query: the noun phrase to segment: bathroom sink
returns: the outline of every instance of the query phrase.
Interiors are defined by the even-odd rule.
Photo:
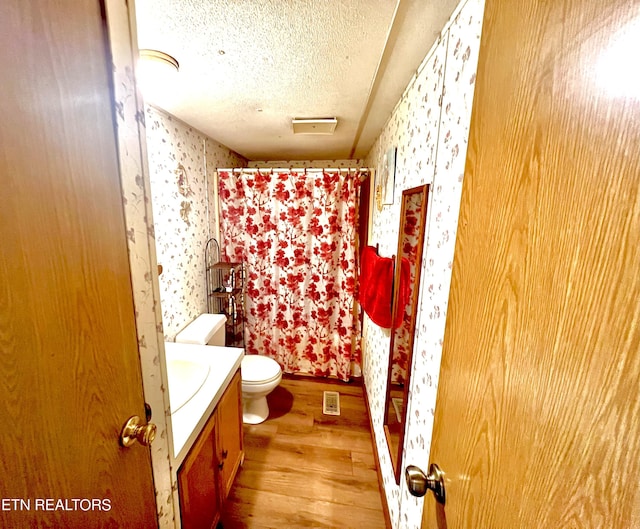
[[[172,415],[180,409],[198,392],[205,382],[210,372],[210,366],[186,360],[178,359],[171,359],[167,361],[167,369],[169,388],[169,394],[171,410]]]

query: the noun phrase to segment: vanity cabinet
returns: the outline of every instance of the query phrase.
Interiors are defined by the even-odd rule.
[[[241,383],[240,372],[237,371],[212,414],[178,470],[178,481],[182,529],[210,529],[215,528],[220,518],[222,508],[244,457],[242,427]]]
[[[221,399],[217,409],[217,425],[218,467],[220,479],[221,492],[223,499],[227,498],[238,470],[244,459],[243,438],[241,379],[240,372],[238,371]]]
[[[220,517],[220,494],[219,479],[216,470],[215,422],[215,413],[209,420],[188,454],[178,472],[178,480],[180,503],[180,510],[183,529],[210,529],[216,525]]]

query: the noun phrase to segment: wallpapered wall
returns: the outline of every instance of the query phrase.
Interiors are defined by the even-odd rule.
[[[484,0],[469,0],[458,7],[443,30],[440,38],[426,58],[415,79],[411,82],[379,137],[365,160],[365,166],[377,167],[390,147],[397,147],[394,203],[378,211],[374,207],[371,245],[379,244],[379,253],[387,257],[396,253],[402,190],[426,183],[431,184],[417,321],[403,465],[415,464],[426,470],[428,466],[435,403],[457,225],[484,5]],[[385,491],[393,527],[420,528],[423,500],[409,495],[403,478],[399,486],[395,481],[383,428],[384,402],[389,354],[389,332],[379,328],[365,317],[364,340],[364,374]]]
[[[170,469],[171,437],[171,424],[166,418],[169,414],[169,403],[164,362],[159,361],[164,355],[156,261],[156,256],[145,143],[145,127],[142,101],[136,91],[133,56],[136,49],[135,25],[129,22],[134,19],[133,4],[124,0],[106,0],[106,9],[113,68],[113,79],[119,163],[135,313],[137,336],[145,399],[153,411],[153,421],[157,427],[156,439],[150,448],[151,453],[159,529],[174,529],[177,522],[174,502],[177,486]]]
[[[246,160],[183,122],[159,109],[147,105],[146,117],[148,154],[158,263],[164,267],[159,279],[161,304],[165,338],[171,342],[177,333],[198,315],[206,311],[204,253],[207,240],[214,235],[217,222],[214,195],[214,174],[217,167],[246,167]]]

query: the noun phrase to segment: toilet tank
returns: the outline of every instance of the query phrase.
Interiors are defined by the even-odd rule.
[[[221,346],[225,346],[225,328],[226,316],[222,314],[201,314],[176,335],[175,342],[182,343]]]

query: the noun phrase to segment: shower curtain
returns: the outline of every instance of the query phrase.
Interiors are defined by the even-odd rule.
[[[275,358],[286,373],[303,373],[318,376],[334,376],[346,381],[350,378],[352,361],[360,362],[359,340],[356,340],[358,320],[353,311],[356,282],[356,265],[357,197],[360,181],[360,170],[246,170],[219,170],[220,227],[223,260],[244,261],[246,268],[246,295],[245,348],[247,354],[260,354]]]

